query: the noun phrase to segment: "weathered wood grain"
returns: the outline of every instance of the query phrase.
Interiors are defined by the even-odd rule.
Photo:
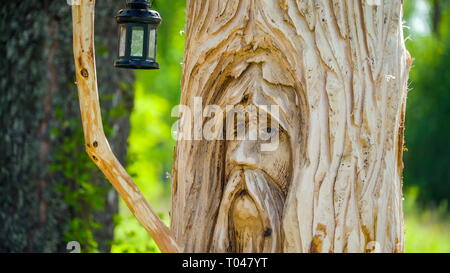
[[[404,119],[408,76],[411,60],[404,44],[401,1],[333,0],[188,0],[187,38],[183,74],[181,104],[193,107],[193,97],[202,97],[204,104],[236,105],[248,100],[248,104],[262,105],[266,102],[277,102],[284,112],[280,121],[288,140],[289,152],[275,151],[271,156],[283,153],[279,160],[292,162],[287,171],[289,179],[286,195],[279,191],[269,192],[273,185],[282,183],[277,173],[284,172],[276,166],[265,169],[264,162],[256,167],[255,173],[262,168],[270,179],[247,176],[228,170],[232,159],[227,154],[234,152],[242,143],[234,144],[229,141],[185,140],[178,141],[173,176],[172,228],[176,238],[188,252],[222,252],[253,251],[276,252],[369,252],[374,250],[384,252],[402,252],[404,237],[402,203],[402,162]],[[241,153],[241,168],[255,169],[245,153]],[[262,187],[266,198],[258,197],[255,191],[247,191],[252,184]],[[268,223],[276,223],[275,230],[265,233]],[[189,125],[181,119],[180,130]],[[266,155],[258,154],[253,157],[265,160]],[[275,238],[281,240],[273,245]]]

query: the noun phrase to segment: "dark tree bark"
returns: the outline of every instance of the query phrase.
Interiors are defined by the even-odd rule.
[[[439,29],[441,18],[442,13],[441,4],[440,0],[433,0],[433,10],[432,23],[433,31],[438,37],[439,35]]]
[[[83,251],[92,250],[109,251],[113,235],[113,217],[118,211],[118,201],[116,193],[91,162],[85,153],[75,81],[75,76],[72,51],[71,10],[65,1],[30,0],[26,1],[6,1],[0,8],[0,53],[2,57],[0,69],[0,118],[1,122],[0,147],[0,252],[49,252],[64,251],[68,241],[79,240]],[[116,70],[112,65],[116,50],[116,28],[114,18],[116,11],[123,6],[123,1],[99,1],[97,12],[96,37],[97,62],[102,108],[105,124],[112,148],[122,163],[126,155],[126,142],[129,132],[129,115],[133,101],[130,85],[134,79],[130,72]]]

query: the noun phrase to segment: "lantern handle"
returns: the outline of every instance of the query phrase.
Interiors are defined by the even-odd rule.
[[[149,3],[149,8],[151,8],[152,7],[155,0],[143,0]],[[133,0],[125,0],[126,4],[127,4],[131,1]]]
[[[86,145],[86,150],[90,157],[118,192],[121,197],[125,202],[130,210],[144,227],[154,240],[162,252],[179,252],[180,250],[171,231],[156,214],[128,173],[115,156],[110,147],[105,135],[103,127],[99,99],[95,61],[94,34],[94,26],[95,0],[80,0],[80,5],[72,5],[73,23],[73,46],[76,70],[76,75],[82,121]]]

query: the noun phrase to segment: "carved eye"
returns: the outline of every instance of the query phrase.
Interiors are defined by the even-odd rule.
[[[279,129],[274,127],[266,126],[268,127],[262,128],[264,134],[269,137],[274,137],[278,135],[279,133]]]

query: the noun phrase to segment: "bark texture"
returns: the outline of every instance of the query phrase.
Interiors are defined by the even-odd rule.
[[[412,61],[404,45],[402,18],[402,1],[336,0],[210,0],[198,1],[188,0],[187,36],[182,87],[182,104],[193,107],[193,97],[202,97],[204,105],[279,105],[281,109],[279,120],[281,143],[277,150],[269,154],[259,151],[247,141],[182,140],[177,144],[173,178],[172,228],[179,243],[188,252],[403,252],[402,172],[403,133],[408,74]],[[188,120],[181,117],[179,131],[188,126]]]
[[[0,146],[0,252],[66,252],[66,242],[73,240],[80,241],[82,251],[109,251],[113,235],[113,217],[118,211],[117,194],[93,166],[83,151],[79,106],[77,99],[72,55],[71,8],[65,1],[30,0],[26,1],[4,1],[0,8],[0,53],[2,57],[0,69],[0,118],[1,123]],[[132,83],[133,77],[131,72],[118,70],[113,67],[112,60],[116,54],[116,27],[113,14],[125,4],[122,0],[100,2],[97,29],[97,63],[101,68],[98,77],[105,88],[101,95],[104,113],[109,113],[106,123],[110,125],[107,132],[111,137],[111,144],[120,160],[124,160],[129,129],[129,115],[133,102],[132,88],[122,88]]]

